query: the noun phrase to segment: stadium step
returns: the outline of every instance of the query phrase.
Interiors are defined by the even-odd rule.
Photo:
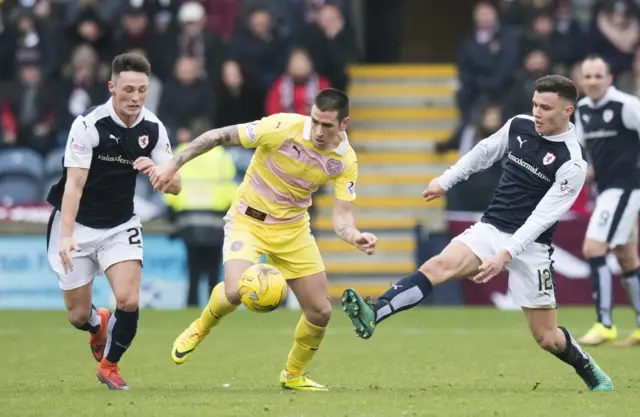
[[[412,253],[416,250],[415,240],[407,240],[405,236],[401,235],[397,235],[389,237],[378,235],[379,241],[376,249],[381,252],[403,252]],[[356,251],[358,250],[351,245],[337,237],[319,240],[318,245],[320,249],[323,253],[345,252]]]
[[[396,85],[369,85],[365,84],[356,86],[350,90],[350,95],[352,106],[365,108],[372,107],[397,106],[400,107],[418,106],[425,107],[452,107],[454,104],[453,95],[455,86],[451,85],[428,85],[417,83],[416,84]]]
[[[415,261],[411,260],[388,261],[375,256],[370,256],[360,253],[353,253],[357,256],[351,257],[348,261],[328,262],[325,259],[325,266],[327,274],[336,275],[353,275],[365,277],[372,277],[384,275],[389,276],[399,277],[407,275],[416,269]]]
[[[440,208],[444,207],[443,199],[437,199],[429,202],[425,202],[421,195],[415,196],[391,195],[382,195],[378,196],[358,196],[356,203],[357,210],[361,208],[368,209],[391,209],[414,208],[423,209],[429,207],[436,207]],[[334,199],[333,195],[322,195],[315,198],[315,205],[320,208],[328,207],[332,207],[334,203]]]

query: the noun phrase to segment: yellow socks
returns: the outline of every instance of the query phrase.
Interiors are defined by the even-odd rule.
[[[294,376],[302,374],[305,367],[311,360],[318,349],[323,339],[325,333],[326,327],[317,326],[309,322],[303,314],[296,327],[294,334],[294,342],[293,347],[289,354],[285,368],[287,376]]]
[[[225,289],[224,282],[221,282],[215,286],[211,294],[209,302],[202,312],[200,318],[196,320],[196,326],[201,333],[208,333],[210,329],[217,325],[222,318],[235,310],[238,306],[230,303],[225,296]]]

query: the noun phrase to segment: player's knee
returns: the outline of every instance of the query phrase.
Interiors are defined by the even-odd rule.
[[[89,320],[91,312],[91,309],[86,309],[76,308],[68,311],[68,319],[71,325],[77,328],[81,327],[86,324]]]
[[[586,239],[583,245],[582,251],[583,255],[586,259],[590,259],[605,256],[607,252],[607,244],[602,242],[594,241],[596,240]]]
[[[331,306],[327,300],[327,303],[310,308],[304,309],[304,314],[308,321],[315,325],[323,327],[327,326],[330,320],[332,311]]]
[[[559,350],[556,336],[557,330],[546,330],[544,331],[539,331],[534,333],[534,337],[537,343],[543,350],[551,352],[556,352]]]
[[[623,271],[631,271],[637,269],[639,262],[637,253],[632,248],[631,250],[625,246],[617,246],[613,251]]]
[[[424,273],[434,285],[447,281],[455,276],[458,266],[454,265],[451,261],[444,256],[438,255],[428,260],[419,270]]]
[[[225,281],[225,296],[229,302],[230,303],[236,305],[240,304],[241,300],[239,292],[238,294],[238,289],[237,284],[227,284]]]
[[[133,292],[135,293],[128,294],[116,300],[116,306],[119,310],[127,312],[132,312],[136,311],[139,307],[139,296],[137,292]]]

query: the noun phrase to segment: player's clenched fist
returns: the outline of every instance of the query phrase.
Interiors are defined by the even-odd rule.
[[[359,235],[354,241],[354,245],[360,250],[364,252],[369,255],[375,254],[376,245],[377,241],[377,237],[373,234],[364,232]]]
[[[60,244],[59,255],[66,274],[67,273],[72,270],[73,266],[72,259],[72,251],[80,251],[79,247],[72,236],[69,236],[60,238]]]
[[[178,170],[178,166],[176,165],[175,161],[171,159],[157,166],[156,167],[151,174],[151,183],[155,191],[165,192],[170,183],[174,177]]]
[[[423,192],[423,196],[426,202],[439,198],[445,195],[445,190],[440,186],[438,182],[438,178],[434,178],[430,183],[427,189]]]

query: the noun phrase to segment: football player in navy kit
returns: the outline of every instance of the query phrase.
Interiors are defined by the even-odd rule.
[[[137,331],[139,295],[143,249],[140,218],[134,213],[134,200],[136,178],[139,171],[152,176],[155,166],[173,157],[165,126],[144,105],[149,82],[150,66],[145,58],[134,53],[116,56],[112,63],[112,77],[107,86],[112,96],[107,103],[91,108],[76,118],[71,127],[63,160],[64,173],[61,180],[51,188],[47,200],[54,206],[47,230],[48,259],[62,289],[69,320],[77,329],[90,332],[90,345],[94,358],[99,362],[97,378],[113,390],[129,390],[128,386],[120,375],[118,362],[131,343]],[[109,281],[116,301],[116,309],[112,315],[107,309],[96,309],[92,304],[92,286],[94,277],[104,273]],[[175,176],[166,192],[177,194],[181,189],[180,178]]]
[[[590,265],[594,299],[598,320],[579,341],[586,345],[596,345],[617,339],[617,329],[612,320],[612,275],[605,258],[610,248],[615,255],[622,270],[622,283],[636,313],[637,329],[627,338],[615,344],[622,347],[640,346],[640,263],[637,240],[637,221],[640,208],[640,98],[618,91],[612,84],[612,78],[607,64],[601,57],[591,56],[582,63],[581,72],[586,97],[578,102],[576,114],[576,126],[579,138],[585,146],[592,163],[598,194],[595,207],[588,226],[582,251]]]
[[[559,218],[571,208],[585,181],[587,166],[573,126],[569,120],[574,111],[578,95],[577,88],[569,79],[556,75],[539,78],[534,84],[533,117],[522,115],[509,119],[499,131],[482,141],[439,177],[433,180],[423,195],[426,201],[441,197],[455,184],[466,179],[475,172],[486,169],[507,155],[502,174],[491,203],[481,220],[458,236],[438,255],[428,260],[413,274],[402,279],[390,288],[374,303],[364,299],[354,289],[345,289],[342,299],[343,309],[352,322],[359,337],[369,339],[383,320],[417,305],[432,292],[433,286],[455,279],[470,278],[477,283],[485,283],[506,268],[509,272],[509,289],[515,302],[521,306],[530,329],[539,346],[574,368],[591,391],[613,391],[612,381],[590,356],[582,350],[567,329],[557,324],[553,262],[551,258],[553,233]]]

